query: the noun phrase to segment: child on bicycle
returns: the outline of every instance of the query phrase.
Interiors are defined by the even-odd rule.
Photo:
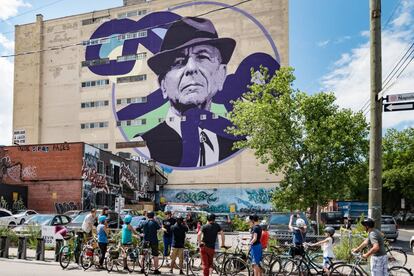
[[[99,224],[97,227],[97,231],[98,243],[101,253],[101,255],[99,261],[100,268],[102,268],[107,250],[108,240],[108,235],[109,231],[108,226],[107,216],[103,215],[100,215],[98,219]]]
[[[303,244],[304,243],[306,238],[307,228],[305,221],[298,215],[291,214],[289,224],[289,231],[293,232],[293,241],[292,239],[293,246],[291,249],[290,254],[293,258],[294,257],[298,255],[304,255],[304,251]],[[293,226],[293,218],[297,218],[296,221],[296,227]]]
[[[329,267],[331,266],[334,255],[333,249],[334,237],[335,229],[332,227],[325,227],[324,232],[326,237],[324,240],[314,243],[310,243],[309,246],[321,246],[321,247],[323,251],[323,268],[325,272],[325,273],[329,274]]]
[[[132,215],[126,215],[123,220],[124,223],[122,227],[121,239],[121,243],[123,254],[124,269],[128,270],[127,263],[127,258],[126,253],[128,249],[132,246],[132,234],[138,235],[138,234],[135,230],[130,223],[131,223],[132,219]]]

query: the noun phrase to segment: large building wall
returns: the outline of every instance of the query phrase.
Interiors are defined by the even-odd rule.
[[[224,6],[236,4],[240,1],[218,1],[214,4],[201,1],[183,2],[179,0],[163,1],[127,1],[123,7],[43,21],[40,15],[35,23],[16,26],[16,53],[41,49],[58,48],[38,54],[19,56],[15,58],[14,119],[14,131],[24,131],[23,138],[15,141],[22,143],[47,143],[81,141],[93,144],[107,144],[109,150],[116,152],[115,143],[130,140],[137,133],[141,135],[157,125],[160,117],[165,116],[166,109],[161,108],[138,117],[146,119],[146,125],[136,126],[123,125],[117,128],[117,122],[129,105],[117,105],[117,99],[139,97],[146,97],[148,103],[136,104],[137,109],[151,107],[153,102],[151,97],[159,93],[159,85],[157,77],[148,66],[146,61],[158,51],[163,36],[167,30],[164,24],[156,34],[161,37],[142,44],[139,39],[126,40],[119,44],[115,39],[117,35],[142,28],[145,20],[149,20],[152,25],[170,17],[179,16],[196,16]],[[228,37],[236,40],[236,46],[227,68],[227,79],[229,83],[231,74],[238,81],[240,64],[250,56],[245,69],[250,70],[249,62],[261,61],[255,55],[270,57],[271,66],[288,66],[288,0],[263,0],[246,2],[236,7],[206,14],[201,17],[211,20],[220,37]],[[166,189],[181,189],[194,188],[213,189],[230,186],[239,189],[274,187],[280,181],[280,177],[266,173],[266,166],[260,165],[250,150],[245,150],[229,156],[226,160],[206,166],[192,165],[184,166],[161,161],[166,169],[171,171]],[[117,69],[128,67],[129,62],[92,66],[82,66],[82,62],[94,56],[116,60],[118,56],[129,54],[134,43],[139,44],[134,53],[147,52],[146,59],[134,61],[132,69],[118,73]],[[128,83],[117,83],[117,77],[145,74],[147,80]],[[111,36],[110,43],[103,45],[76,45],[83,41]],[[239,87],[217,93],[242,93],[250,79],[240,79]],[[108,105],[91,108],[81,108],[81,102],[108,101]],[[226,113],[232,110],[217,103],[215,112],[226,122]],[[81,82],[107,80],[109,84],[91,87],[82,87]],[[81,124],[94,123],[106,123],[108,127],[81,129]],[[131,154],[151,157],[145,149],[130,149]],[[163,151],[172,150],[168,146],[164,146]]]

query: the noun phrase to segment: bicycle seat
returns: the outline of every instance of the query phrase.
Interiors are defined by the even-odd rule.
[[[227,246],[224,245],[220,247],[226,250],[230,249],[231,247],[232,246]]]

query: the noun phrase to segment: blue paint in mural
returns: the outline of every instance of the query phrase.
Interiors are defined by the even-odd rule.
[[[267,67],[271,73],[279,69],[279,61],[267,53],[258,52],[250,54],[243,59],[233,74],[227,74],[227,65],[231,60],[234,51],[237,46],[233,38],[219,36],[213,22],[206,18],[183,17],[173,12],[167,11],[148,14],[137,21],[126,19],[113,20],[104,23],[92,34],[91,39],[111,37],[110,42],[102,45],[91,45],[86,48],[85,59],[90,60],[107,58],[112,49],[122,45],[122,56],[135,55],[140,44],[154,55],[147,60],[147,64],[158,77],[160,87],[147,95],[147,101],[143,103],[133,103],[119,110],[113,110],[117,121],[145,119],[149,113],[166,109],[163,120],[153,122],[150,128],[140,130],[130,126],[119,128],[126,140],[146,140],[147,147],[135,150],[142,155],[174,169],[192,169],[213,166],[231,158],[241,150],[233,150],[233,143],[246,138],[230,135],[224,131],[233,124],[226,118],[228,112],[233,110],[232,101],[239,98],[247,90],[247,86],[252,83],[251,69],[258,71],[261,65]],[[119,62],[110,59],[107,64],[88,67],[96,75],[109,76],[125,75],[132,72],[137,60]],[[232,7],[233,12],[238,12],[256,24],[270,43],[278,59],[278,55],[274,42],[261,24],[246,12]],[[255,204],[263,204],[265,198],[260,194],[251,194]],[[211,5],[228,6],[227,4],[212,2],[197,2],[184,5]],[[115,84],[113,84],[113,106],[116,106],[115,99]],[[175,12],[180,7],[174,7]],[[137,133],[131,134],[135,129]]]
[[[170,189],[164,190],[162,195],[167,202],[191,203],[203,207],[206,211],[213,212],[229,212],[232,206],[234,206],[235,210],[239,212],[268,212],[272,209],[271,202],[271,194],[274,190],[261,188],[257,189],[233,189],[229,188],[227,189],[190,190]]]

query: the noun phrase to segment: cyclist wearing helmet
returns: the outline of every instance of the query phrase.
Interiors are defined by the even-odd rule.
[[[292,214],[290,217],[289,226],[289,231],[293,232],[293,246],[290,251],[291,256],[293,257],[297,255],[303,255],[304,253],[303,243],[305,242],[307,227],[305,221],[301,218],[300,218],[299,214],[297,215]],[[293,218],[295,217],[297,218],[296,223],[296,227],[293,226]]]
[[[269,239],[268,224],[266,220],[262,220],[260,224],[260,226],[262,229],[262,233],[260,241],[263,250],[267,249]]]
[[[109,232],[108,227],[107,216],[103,215],[100,215],[98,219],[99,224],[97,227],[97,231],[98,243],[101,253],[101,255],[99,261],[100,268],[102,268],[105,257],[107,251],[108,239],[108,234]]]
[[[310,244],[308,245],[313,246],[321,246],[323,250],[323,268],[325,272],[325,273],[329,274],[329,267],[331,266],[333,258],[335,257],[333,251],[334,236],[335,230],[333,227],[325,227],[324,231],[326,238],[323,240],[316,243]]]
[[[132,219],[132,215],[126,215],[123,220],[124,224],[122,225],[121,242],[123,254],[124,269],[128,270],[127,264],[126,253],[128,249],[128,248],[132,246],[132,233],[138,235],[138,234],[135,230],[130,223],[131,223]]]
[[[375,228],[375,222],[370,218],[362,220],[362,224],[365,228],[366,232],[368,232],[368,238],[361,243],[357,248],[352,249],[352,252],[358,252],[364,248],[368,246],[370,248],[368,252],[362,255],[363,259],[368,259],[371,255],[371,275],[374,276],[384,275],[388,275],[388,261],[384,244],[384,240],[382,235],[380,231]]]

